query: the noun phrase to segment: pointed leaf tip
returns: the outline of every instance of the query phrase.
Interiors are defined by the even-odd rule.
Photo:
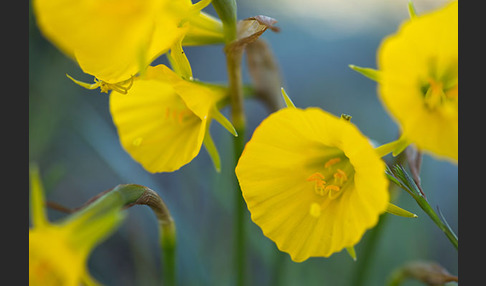
[[[203,143],[213,163],[215,169],[217,173],[221,173],[221,162],[219,153],[209,132],[209,128],[207,128],[205,134],[203,141]]]
[[[227,130],[228,130],[233,136],[238,137],[238,134],[236,130],[230,121],[215,107],[211,110],[211,116],[218,122]]]
[[[282,95],[284,99],[285,103],[287,107],[291,107],[295,108],[295,106],[291,99],[290,98],[285,91],[283,87],[282,86],[281,91]]]
[[[68,74],[66,72],[66,76],[70,79],[75,83],[80,86],[85,88],[88,89],[92,90],[98,88],[100,86],[100,82],[96,82],[92,84],[86,83],[75,79]]]
[[[415,18],[417,15],[416,16],[416,12],[413,2],[410,0],[409,0],[408,5],[408,10],[410,18],[411,19]]]
[[[44,191],[40,176],[39,167],[35,164],[31,164],[29,167],[30,192],[31,211],[32,223],[33,227],[42,227],[48,223],[47,215],[44,206],[45,202]]]
[[[350,246],[352,247],[346,247],[346,249],[348,253],[353,260],[353,261],[357,261],[356,250],[355,252],[354,246]]]
[[[411,218],[415,218],[419,217],[415,214],[401,208],[393,204],[389,203],[389,204],[386,211],[389,213],[399,216]]]
[[[370,68],[365,68],[350,64],[350,65],[347,66],[354,70],[371,79],[377,82],[379,82],[379,76],[380,72],[377,70]]]

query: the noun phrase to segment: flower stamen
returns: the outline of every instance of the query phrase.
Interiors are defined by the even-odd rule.
[[[186,109],[182,110],[172,109],[168,107],[166,107],[165,114],[165,119],[170,120],[172,120],[182,125],[185,120],[191,113],[190,111]]]
[[[341,158],[337,157],[335,158],[333,158],[327,161],[324,166],[326,168],[328,168],[335,164],[340,162],[341,160]]]
[[[325,187],[325,191],[326,191],[329,198],[329,199],[333,199],[337,197],[339,195],[341,188],[339,186],[333,185],[328,185]]]
[[[314,189],[316,194],[321,195],[319,196],[323,196],[325,195],[324,191],[325,193],[326,182],[324,179],[324,175],[318,172],[317,172],[313,174],[308,178],[307,177],[307,181],[314,181],[315,183]]]
[[[99,87],[100,88],[100,92],[104,93],[108,93],[111,89],[122,94],[127,94],[129,89],[132,87],[133,83],[133,76],[130,77],[130,79],[113,84],[105,82],[96,78],[94,78],[94,83],[92,84],[85,83],[77,80],[67,74],[65,75],[69,78],[75,83],[87,89],[93,90]]]
[[[333,175],[334,179],[341,184],[342,184],[347,180],[347,176],[345,172],[343,170],[339,169],[337,169],[335,173]]]

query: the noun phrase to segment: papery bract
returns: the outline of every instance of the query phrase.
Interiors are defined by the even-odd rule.
[[[236,174],[253,221],[260,227],[265,235],[276,243],[280,250],[289,253],[293,261],[300,262],[314,256],[328,256],[345,248],[350,248],[359,242],[365,231],[377,223],[379,215],[386,211],[389,201],[388,182],[385,176],[385,165],[368,141],[351,122],[334,116],[317,108],[308,108],[304,110],[296,108],[286,108],[272,114],[259,125],[242,153],[236,168]]]

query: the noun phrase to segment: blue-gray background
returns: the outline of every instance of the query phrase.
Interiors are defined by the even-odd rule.
[[[138,183],[156,190],[166,202],[177,224],[178,256],[178,279],[181,285],[233,285],[233,201],[236,194],[232,186],[232,137],[218,124],[212,124],[211,132],[222,158],[222,173],[216,173],[204,148],[191,163],[172,173],[152,174],[147,172],[122,149],[108,109],[108,95],[83,89],[66,78],[65,73],[88,82],[93,78],[84,74],[74,62],[63,55],[39,33],[31,10],[29,16],[29,161],[39,164],[48,199],[72,208],[80,205],[98,193],[122,183]],[[398,128],[376,97],[376,83],[350,70],[349,64],[376,68],[376,51],[383,37],[396,31],[401,21],[408,18],[407,1],[368,0],[364,1],[312,0],[295,1],[237,0],[239,20],[259,14],[277,18],[281,33],[265,32],[263,37],[270,45],[281,69],[283,86],[298,107],[318,106],[336,115],[343,113],[352,115],[352,120],[363,133],[380,144],[396,139]],[[88,261],[91,274],[105,285],[156,285],[160,266],[156,222],[149,208],[138,206],[129,209],[127,218],[116,232],[94,250]],[[437,261],[453,274],[458,274],[458,254],[443,234],[404,191],[399,191],[396,203],[420,216],[415,220],[390,215],[385,222],[364,285],[383,285],[391,272],[405,263],[416,260]],[[302,263],[293,263],[287,254],[279,254],[275,246],[247,216],[247,279],[250,285],[270,285],[277,276],[280,285],[349,285],[357,264],[343,251],[328,258],[312,258]],[[458,234],[458,169],[456,165],[424,155],[421,174],[423,187],[433,207],[438,205],[454,231]],[[202,47],[189,47],[185,49],[193,69],[194,76],[204,81],[225,82],[227,78],[222,45]],[[263,104],[248,99],[245,103],[249,135],[268,114]],[[445,1],[415,0],[415,6],[418,14],[442,5]],[[356,247],[358,261],[369,236],[369,230]],[[66,215],[49,209],[49,218],[54,221]],[[244,81],[250,83],[248,72],[244,66]],[[402,285],[423,285],[417,282],[408,281]],[[214,15],[214,10],[210,7],[204,11]],[[222,112],[229,117],[229,109]],[[274,269],[280,269],[278,276]]]

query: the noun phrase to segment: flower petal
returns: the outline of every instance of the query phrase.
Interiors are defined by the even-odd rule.
[[[382,43],[378,51],[378,66],[381,73],[381,78],[378,90],[380,98],[389,111],[391,115],[400,125],[405,136],[420,149],[431,153],[435,155],[457,161],[458,157],[458,105],[457,94],[458,72],[458,1],[453,1],[443,8],[424,15],[415,17],[403,24],[397,33],[386,38]],[[451,91],[451,98],[441,98],[435,102],[441,102],[432,108],[426,103],[427,84],[429,80],[437,81],[445,91],[455,88],[455,95]]]
[[[171,84],[166,81],[158,80],[158,74],[152,69],[147,71],[147,77],[142,79],[136,79],[132,87],[126,95],[113,92],[110,96],[110,110],[120,138],[122,145],[129,154],[146,169],[150,172],[170,172],[178,169],[192,160],[198,154],[203,142],[207,119],[202,119],[194,114],[176,92]]]

